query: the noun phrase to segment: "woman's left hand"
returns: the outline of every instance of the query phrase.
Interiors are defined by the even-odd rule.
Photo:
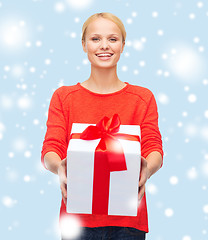
[[[145,190],[145,184],[149,176],[149,169],[147,167],[147,160],[143,157],[141,155],[141,168],[140,173],[139,188],[139,196],[138,194],[139,201],[141,200],[144,194]]]

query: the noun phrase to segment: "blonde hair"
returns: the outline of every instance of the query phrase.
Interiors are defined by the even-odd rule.
[[[118,17],[111,13],[105,12],[100,12],[102,13],[97,13],[90,16],[84,23],[82,29],[82,41],[85,42],[86,33],[88,25],[92,22],[100,17],[110,20],[116,24],[119,28],[121,30],[122,36],[122,42],[124,42],[126,38],[126,33],[125,28],[122,22]]]

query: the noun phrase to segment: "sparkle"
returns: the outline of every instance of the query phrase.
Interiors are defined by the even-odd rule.
[[[159,36],[163,36],[164,34],[163,30],[158,30],[157,33]]]
[[[14,207],[14,206],[17,202],[17,200],[13,200],[11,197],[7,196],[5,196],[4,198],[3,196],[2,202],[4,206],[10,208]]]
[[[171,48],[171,54],[173,55],[177,53],[177,50],[173,48],[172,50]]]
[[[204,85],[208,85],[208,79],[204,79],[203,82]]]
[[[201,74],[205,72],[205,63],[203,59],[200,55],[199,52],[194,49],[190,46],[186,46],[182,44],[179,44],[176,49],[177,49],[176,53],[172,54],[171,58],[168,59],[167,63],[173,74],[174,74],[184,81],[189,82],[193,82],[198,81],[198,80]]]
[[[80,18],[78,17],[77,17],[73,20],[77,23],[80,22]]]
[[[14,153],[13,152],[9,152],[8,154],[9,158],[13,158],[14,157]]]
[[[60,223],[61,233],[63,237],[68,239],[69,238],[74,238],[78,237],[81,233],[81,223],[78,217],[72,216],[61,217]]]
[[[154,11],[153,13],[152,11],[152,16],[153,18],[157,18],[158,16],[158,12]]]
[[[30,41],[27,41],[25,44],[25,46],[29,48],[29,47],[33,46],[32,45]]]
[[[70,33],[70,37],[72,38],[76,38],[77,34],[75,32],[71,32],[73,33]]]
[[[143,48],[143,43],[141,41],[135,40],[133,43],[134,50],[135,49],[139,51],[141,51]]]
[[[157,186],[151,183],[148,183],[147,186],[147,190],[150,194],[155,195],[158,191]]]
[[[164,72],[160,69],[158,70],[157,71],[157,75],[162,75],[163,73]]]
[[[17,104],[20,109],[27,109],[31,107],[31,99],[29,97],[25,96],[21,97],[20,97],[17,102]]]
[[[87,8],[89,8],[93,2],[93,0],[75,0],[77,1],[71,0],[66,0],[66,1],[69,5],[71,8],[79,10]]]
[[[188,100],[191,104],[192,103],[196,102],[197,98],[195,94],[191,94],[188,96]]]
[[[186,135],[190,136],[191,137],[197,136],[195,135],[198,133],[198,129],[197,125],[193,124],[194,123],[190,123],[185,126],[185,131]]]
[[[128,18],[126,22],[129,24],[132,24],[133,20],[130,18]]]
[[[172,217],[174,213],[173,209],[169,208],[165,209],[165,216],[168,217]]]
[[[158,99],[161,104],[166,105],[169,103],[169,99],[167,95],[163,93],[159,93],[158,95]]]
[[[128,69],[128,67],[124,65],[123,67],[122,65],[122,71],[126,72]]]
[[[183,117],[187,117],[188,115],[188,113],[184,111],[182,114]]]
[[[36,41],[36,45],[37,47],[41,47],[42,46],[42,42],[40,41]]]
[[[84,59],[83,62],[84,65],[88,65],[89,64],[89,60],[88,59]]]
[[[138,75],[139,73],[140,72],[136,69],[133,71],[134,75]]]
[[[197,171],[196,171],[195,167],[193,167],[187,171],[187,177],[191,180],[196,179],[198,175]]]
[[[208,110],[205,110],[204,114],[205,118],[207,118],[208,120]]]
[[[206,235],[207,234],[207,230],[204,229],[202,232],[202,234]]]
[[[23,67],[20,65],[14,65],[12,69],[12,75],[17,78],[21,77],[23,75],[24,71]]]
[[[6,109],[10,109],[13,105],[13,99],[12,101],[11,96],[10,96],[5,95],[1,96],[1,103],[2,107]]]
[[[205,47],[201,46],[197,49],[199,49],[199,52],[204,52],[204,48]]]
[[[128,40],[126,42],[126,46],[132,46],[132,41]]]
[[[32,73],[34,73],[36,71],[35,67],[30,67],[29,71]]]
[[[204,6],[203,2],[198,2],[197,5],[198,8],[202,8]]]
[[[62,2],[58,2],[56,3],[55,3],[54,7],[55,11],[59,13],[64,12],[65,8],[65,6]]]
[[[33,122],[34,125],[38,125],[40,123],[38,119],[34,119]]]
[[[182,240],[191,240],[191,237],[187,235],[183,237]]]
[[[142,68],[143,67],[146,65],[145,61],[140,61],[139,64]]]
[[[190,15],[189,13],[189,17],[191,20],[195,19],[195,15],[196,14],[192,13]]]
[[[165,53],[163,54],[162,55],[162,59],[167,59],[168,57],[169,56]]]
[[[13,148],[17,151],[23,151],[26,147],[26,143],[25,139],[21,138],[17,138],[13,140]]]
[[[185,143],[189,143],[190,139],[189,141],[189,138],[186,138],[185,141]]]
[[[171,176],[169,180],[172,185],[174,185],[178,184],[178,177],[174,176],[172,176],[172,178]]]
[[[4,69],[7,73],[8,72],[10,71],[10,67],[9,66],[5,66]]]
[[[193,39],[194,43],[199,43],[200,41],[199,37],[196,37]]]
[[[138,15],[137,12],[132,12],[132,17],[136,17]]]
[[[164,74],[165,77],[169,77],[170,75],[171,74],[167,71],[165,71]]]
[[[45,62],[46,65],[50,65],[51,64],[51,60],[50,59],[46,59]]]
[[[185,86],[184,88],[184,92],[185,90],[186,92],[190,90],[190,87],[189,86]]]
[[[25,183],[26,182],[30,182],[31,181],[31,177],[29,175],[25,175],[24,178]]]
[[[26,151],[24,154],[25,157],[27,158],[31,157],[31,152],[30,151]]]
[[[208,214],[208,204],[207,204],[203,206],[203,212],[207,214]]]
[[[183,123],[182,122],[178,122],[177,126],[180,127],[184,126],[183,125]]]

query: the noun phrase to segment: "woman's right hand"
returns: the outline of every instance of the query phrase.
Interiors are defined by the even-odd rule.
[[[59,178],[61,191],[62,193],[62,197],[65,204],[66,206],[67,198],[67,158],[66,158],[62,160],[60,165],[59,166],[57,171]]]

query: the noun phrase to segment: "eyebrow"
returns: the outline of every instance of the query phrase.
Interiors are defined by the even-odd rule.
[[[93,35],[98,36],[102,36],[100,34],[94,33],[92,35],[91,33],[91,37]],[[114,36],[112,35],[117,36],[118,36],[118,34],[113,33],[108,35],[109,36]]]

